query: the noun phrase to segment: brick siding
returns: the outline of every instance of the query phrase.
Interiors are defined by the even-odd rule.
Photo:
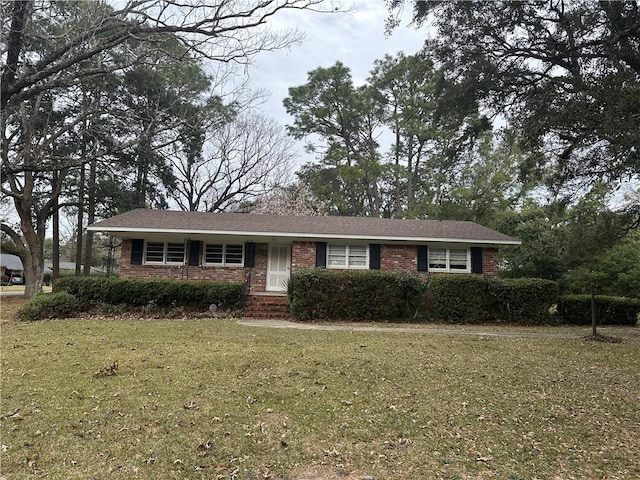
[[[258,292],[266,292],[267,263],[268,259],[268,245],[263,243],[255,245],[255,260],[254,267],[247,269],[250,277],[248,278],[250,287],[249,293],[252,294]]]
[[[291,272],[293,272],[299,268],[314,268],[316,264],[316,242],[307,242],[293,241],[291,248]]]
[[[242,267],[216,266],[164,265],[131,265],[131,258],[132,240],[124,239],[122,243],[120,273],[120,277],[125,278],[169,279],[192,280],[202,280],[226,282],[243,282],[250,279],[251,283],[250,293],[264,291],[266,279],[267,257],[267,244],[256,244],[255,253],[255,263],[253,268]],[[188,253],[188,244],[186,250]]]
[[[499,254],[497,248],[483,248],[482,265],[482,271],[484,276],[490,278],[497,278],[499,275],[498,266]]]
[[[131,265],[131,240],[124,239],[122,243],[120,272],[120,276],[124,278],[163,278],[242,282],[250,276],[252,293],[265,291],[268,255],[268,245],[263,243],[255,244],[255,262],[253,268],[238,267],[173,265]],[[382,271],[407,271],[422,276],[428,275],[428,272],[417,272],[417,251],[415,245],[392,245],[386,244],[381,246],[381,261],[380,266]],[[291,245],[291,272],[299,268],[315,268],[316,243],[311,241],[293,241]],[[487,277],[498,277],[498,250],[494,248],[483,248],[483,274]]]

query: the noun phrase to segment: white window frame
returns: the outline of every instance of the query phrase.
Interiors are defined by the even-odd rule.
[[[468,247],[455,247],[429,246],[427,253],[427,264],[429,272],[465,273],[471,273],[471,249]],[[466,268],[463,269],[451,268],[451,250],[466,250]],[[431,257],[433,250],[438,251],[445,250],[445,267],[443,268],[432,267]]]
[[[232,244],[218,243],[208,242],[204,242],[203,251],[202,255],[203,255],[202,261],[204,266],[211,266],[242,267],[244,266],[245,254],[244,249],[244,244],[230,243]],[[222,246],[222,262],[218,263],[211,262],[207,262],[207,246],[215,246]],[[227,248],[230,246],[239,246],[241,253],[241,259],[239,263],[231,262],[227,262]]]
[[[163,241],[159,241],[145,240],[144,245],[144,255],[143,257],[145,265],[185,265],[186,251],[184,242]],[[147,259],[148,253],[148,247],[149,243],[154,244],[163,244],[162,261],[150,261]],[[168,256],[169,244],[182,246],[182,260],[178,262],[171,262],[167,261]]]
[[[327,268],[334,269],[369,269],[369,260],[370,254],[369,249],[369,245],[357,244],[327,244],[326,263]],[[350,262],[351,253],[350,252],[352,247],[364,248],[365,252],[364,261],[364,265],[352,265]],[[330,260],[330,256],[338,255],[330,250],[333,248],[345,248],[344,259],[344,264],[340,265],[331,265]]]

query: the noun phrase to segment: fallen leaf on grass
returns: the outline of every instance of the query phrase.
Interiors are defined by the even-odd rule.
[[[480,456],[476,458],[477,463],[478,462],[487,463],[491,461],[492,461],[492,457],[488,457]]]
[[[0,417],[0,420],[9,419],[16,421],[23,420],[24,420],[24,418],[20,412],[22,410],[19,408],[14,411],[10,413],[5,414]]]
[[[337,450],[335,446],[330,449],[326,450],[322,450],[326,457],[327,456],[336,456],[336,457],[340,456],[340,452]]]
[[[198,455],[203,456],[205,456],[209,454],[212,447],[212,444],[209,440],[205,443],[199,444],[196,449],[198,453]]]
[[[115,362],[111,365],[106,367],[104,367],[93,374],[94,377],[102,377],[113,376],[117,375],[119,367],[117,362]]]

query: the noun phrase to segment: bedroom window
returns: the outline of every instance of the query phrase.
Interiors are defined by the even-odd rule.
[[[146,242],[145,259],[145,264],[184,264],[185,247],[183,242],[153,242],[150,241]]]
[[[244,258],[244,248],[242,244],[206,244],[204,253],[205,257],[205,265],[215,265],[222,266],[226,265],[235,266],[242,266]]]
[[[428,265],[429,271],[454,272],[463,272],[468,273],[471,271],[470,264],[470,255],[468,249],[440,248],[436,248],[430,247],[428,251]]]
[[[327,268],[366,269],[368,264],[368,250],[366,245],[327,245]]]

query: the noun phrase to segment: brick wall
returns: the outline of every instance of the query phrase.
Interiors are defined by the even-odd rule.
[[[268,255],[268,244],[255,244],[255,262],[253,268],[248,268],[248,275],[250,275],[250,289],[249,293],[262,292],[266,292],[267,263]]]
[[[121,255],[120,276],[124,278],[158,278],[203,280],[237,282],[250,281],[250,293],[262,292],[266,291],[266,281],[268,254],[268,244],[255,244],[255,262],[253,268],[233,267],[193,266],[131,265],[131,240],[124,239],[122,243]],[[417,271],[417,248],[413,245],[381,245],[381,271],[407,271],[425,278],[430,273]],[[316,242],[293,241],[291,247],[291,271],[293,272],[298,268],[315,268]],[[494,248],[483,248],[483,274],[487,277],[498,277],[498,250]]]
[[[381,245],[381,264],[380,266],[382,271],[406,271],[420,277],[427,277],[429,273],[420,271],[417,270],[417,249],[415,245]]]
[[[381,264],[380,266],[382,271],[407,271],[421,277],[429,276],[429,272],[417,272],[417,249],[415,245],[397,245],[383,244],[381,247]],[[291,271],[294,272],[296,268],[313,268],[315,265],[316,246],[315,242],[297,242],[292,242],[291,256],[292,260]],[[483,248],[483,274],[487,277],[498,277],[498,251],[494,248]]]
[[[417,271],[417,250],[415,246],[409,245],[381,245],[381,257],[380,266],[382,271],[406,271],[413,272]]]
[[[482,266],[483,276],[491,278],[497,278],[499,275],[498,266],[499,254],[497,248],[483,248]]]
[[[291,248],[291,272],[294,272],[298,268],[314,268],[316,264],[316,242],[307,242],[293,241]]]
[[[253,268],[239,267],[172,265],[131,265],[131,253],[132,241],[125,238],[122,243],[120,273],[121,278],[156,278],[190,280],[203,280],[227,282],[242,282],[251,277],[251,292],[257,291],[262,292],[265,288],[267,263],[267,244],[255,244],[255,263]]]

